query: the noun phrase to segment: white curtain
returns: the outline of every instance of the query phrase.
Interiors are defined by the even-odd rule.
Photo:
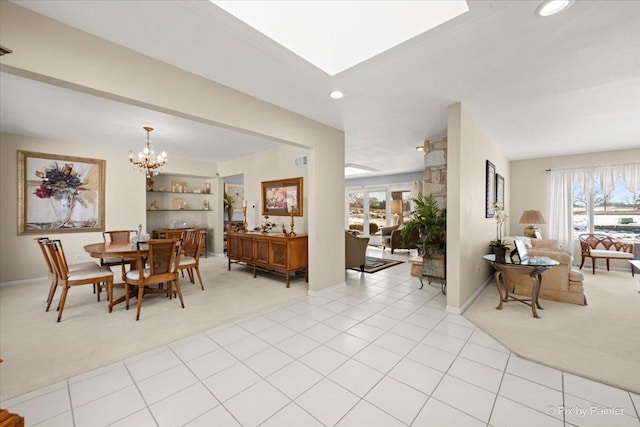
[[[637,192],[640,188],[640,164],[628,164],[624,165],[620,165],[598,167],[593,169],[593,181],[601,186],[603,192],[607,193],[615,189],[615,184],[618,179],[622,178],[624,184],[627,189],[633,192]]]
[[[421,181],[414,181],[411,183],[410,194],[411,198],[417,198],[419,194],[423,192],[423,182]]]
[[[556,239],[563,249],[573,253],[573,187],[574,171],[560,171],[551,171],[551,188],[549,212],[551,212],[549,223],[549,238]]]
[[[598,184],[604,192],[611,192],[615,187],[615,183],[618,178],[622,177],[625,187],[632,192],[640,191],[640,162],[632,164],[605,166],[578,169],[556,170],[551,172],[551,178],[549,234],[551,239],[557,239],[562,248],[573,253],[573,185],[577,185],[586,195],[593,192],[594,184]],[[588,203],[589,217],[593,217],[593,204]]]

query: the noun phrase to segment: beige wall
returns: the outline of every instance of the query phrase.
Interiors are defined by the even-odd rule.
[[[510,235],[523,235],[524,225],[517,223],[524,209],[537,209],[541,211],[548,223],[554,209],[550,205],[550,174],[546,169],[565,169],[629,163],[640,160],[640,148],[633,149],[599,152],[568,156],[562,156],[512,162],[512,182],[510,198],[511,202],[510,215],[512,219],[510,223]],[[580,262],[580,251],[577,241],[573,247],[574,263]],[[549,238],[548,225],[543,223],[540,227],[544,238]],[[612,262],[612,266],[623,268],[628,268],[628,262]]]
[[[496,167],[496,171],[505,177],[505,203],[507,211],[509,206],[510,169],[509,162],[483,128],[465,108],[462,103],[450,105],[448,113],[447,230],[447,284],[448,288],[447,305],[450,310],[457,311],[463,308],[491,274],[490,267],[481,257],[488,253],[489,242],[496,238],[495,221],[491,218],[485,218],[485,170],[486,160],[490,160]]]
[[[344,133],[294,113],[125,48],[40,15],[6,1],[0,1],[0,39],[17,53],[0,57],[0,70],[94,95],[256,135],[292,145],[309,148],[311,153],[307,189],[310,272],[309,270],[309,289],[315,292],[344,282],[344,246],[328,249],[328,243],[343,240],[343,223],[344,201],[341,193],[334,190],[344,186]]]
[[[244,175],[244,192],[247,203],[247,224],[250,230],[260,225],[264,219],[261,213],[261,182],[265,181],[297,177],[303,177],[303,217],[294,217],[295,229],[296,233],[303,234],[308,233],[308,166],[295,167],[295,159],[302,156],[308,155],[309,149],[283,145],[279,147],[241,158],[219,164],[220,182],[225,177],[240,174]],[[285,224],[288,231],[290,227],[290,216],[273,216],[268,219],[278,225]],[[222,253],[223,235],[216,236],[216,253]],[[220,222],[218,229],[222,227],[223,217],[219,217]]]
[[[18,213],[17,150],[21,150],[100,159],[106,160],[105,205],[105,229],[136,229],[139,223],[146,229],[146,205],[145,176],[133,170],[129,165],[127,159],[128,152],[104,147],[47,140],[3,133],[0,136],[0,196],[4,202],[0,206],[0,282],[6,282],[46,276],[47,272],[40,251],[33,242],[33,238],[40,235],[18,235],[17,224]],[[88,256],[83,249],[83,245],[103,240],[100,232],[93,233],[42,233],[42,235],[62,238],[69,263],[86,261]],[[209,174],[216,169],[214,164],[175,158],[171,158],[166,172],[194,171]]]

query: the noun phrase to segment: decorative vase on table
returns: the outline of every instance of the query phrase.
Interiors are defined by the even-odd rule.
[[[501,263],[505,263],[506,261],[506,251],[508,249],[504,246],[493,245],[492,248],[495,255],[495,262]]]
[[[231,221],[233,220],[233,210],[234,212],[233,206],[228,206],[227,209],[228,220]]]

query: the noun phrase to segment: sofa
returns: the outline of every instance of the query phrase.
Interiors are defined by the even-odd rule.
[[[391,249],[391,254],[393,254],[395,249],[412,249],[418,247],[416,243],[419,238],[417,230],[403,240],[401,232],[405,224],[395,225],[396,226],[383,227],[381,230],[381,234],[383,250],[387,247]]]
[[[588,305],[584,292],[583,283],[584,278],[581,272],[571,270],[571,254],[561,249],[558,245],[556,240],[546,239],[537,239],[520,236],[512,236],[504,239],[509,252],[515,248],[514,241],[519,238],[524,241],[529,256],[548,257],[559,262],[560,265],[552,267],[542,274],[539,298],[549,300],[571,303],[579,305]],[[533,283],[531,276],[508,272],[503,277],[510,291],[522,295],[531,295]]]
[[[345,270],[350,268],[359,267],[361,271],[364,271],[366,260],[366,251],[369,241],[369,237],[359,237],[354,233],[345,231]]]

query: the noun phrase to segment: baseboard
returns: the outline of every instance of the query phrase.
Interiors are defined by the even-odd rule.
[[[322,295],[333,291],[341,288],[346,287],[346,282],[342,282],[335,285],[316,291],[308,290],[308,296],[312,296],[313,297]]]
[[[493,274],[487,278],[471,297],[459,308],[457,307],[447,306],[445,310],[449,313],[455,314],[462,315],[475,300],[480,294],[493,280]]]

